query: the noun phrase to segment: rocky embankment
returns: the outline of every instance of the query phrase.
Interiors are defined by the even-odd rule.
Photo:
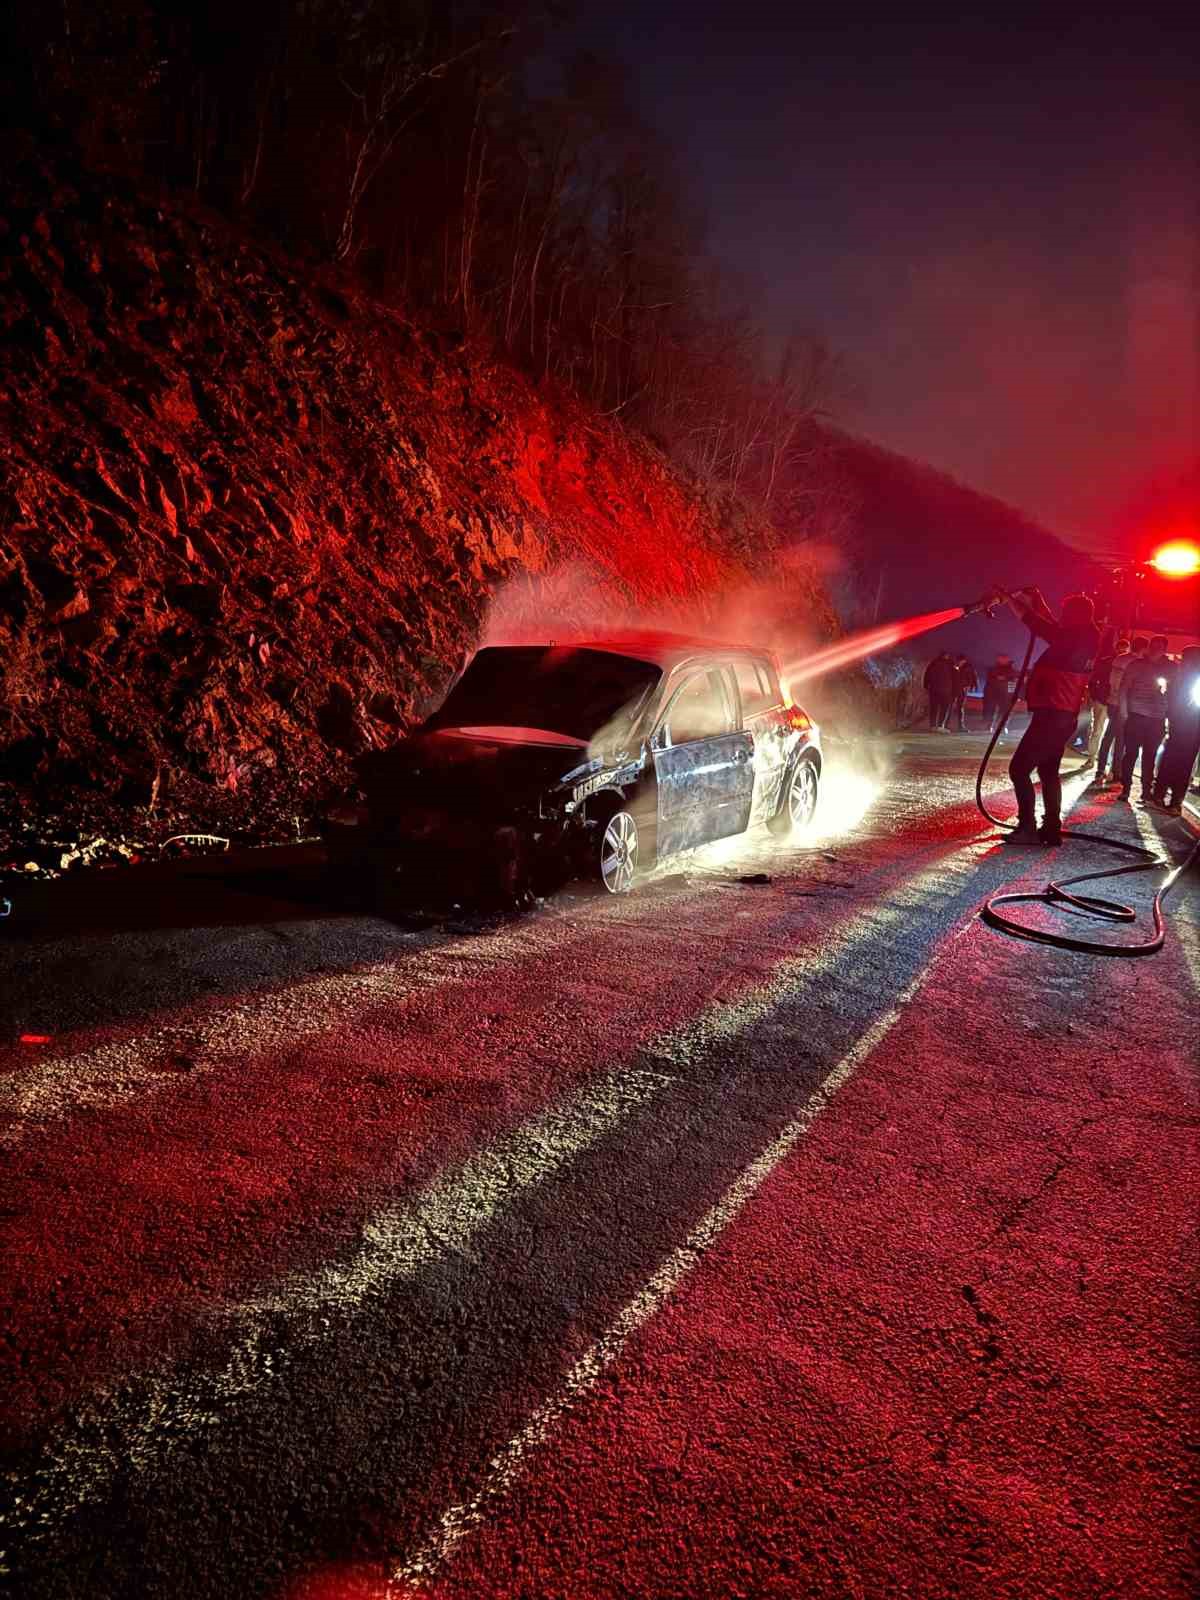
[[[357,751],[386,743],[424,714],[481,633],[497,590],[535,602],[547,585],[583,621],[617,610],[702,616],[747,579],[741,555],[756,533],[732,529],[649,447],[562,395],[549,394],[461,335],[420,325],[366,298],[343,276],[283,259],[208,212],[112,180],[54,172],[31,157],[6,163],[0,189],[0,861],[26,858],[38,840],[72,848],[101,831],[161,839],[182,828],[293,837]],[[833,619],[811,583],[804,603]]]

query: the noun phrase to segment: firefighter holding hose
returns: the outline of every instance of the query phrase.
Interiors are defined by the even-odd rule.
[[[1061,843],[1061,760],[1067,744],[1074,734],[1100,644],[1100,631],[1096,624],[1093,603],[1086,595],[1073,595],[1064,600],[1061,621],[1057,621],[1039,590],[1033,586],[1005,597],[1019,618],[1048,645],[1031,670],[1025,696],[1032,720],[1011,759],[1009,770],[1018,803],[1018,825],[1006,838],[1010,844],[1055,846]],[[1032,774],[1036,770],[1041,782],[1044,816],[1040,829],[1037,825]]]

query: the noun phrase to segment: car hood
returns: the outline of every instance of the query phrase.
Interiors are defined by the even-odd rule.
[[[546,730],[505,727],[442,728],[417,733],[388,750],[368,753],[355,764],[361,784],[372,802],[394,809],[410,805],[436,805],[453,811],[502,812],[558,785],[588,761],[587,744]]]

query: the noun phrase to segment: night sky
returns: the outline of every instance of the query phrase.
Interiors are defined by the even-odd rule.
[[[1074,542],[1113,551],[1143,536],[1146,515],[1173,532],[1190,513],[1177,484],[1200,450],[1200,217],[1200,26],[1186,7],[994,7],[765,4],[763,0],[619,0],[587,14],[586,41],[630,66],[644,115],[668,136],[714,255],[745,282],[776,338],[795,327],[820,334],[846,358],[849,379],[839,421],[1022,507]]]

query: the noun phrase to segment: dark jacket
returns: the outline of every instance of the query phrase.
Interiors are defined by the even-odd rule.
[[[975,670],[968,661],[955,666],[955,691],[957,696],[962,696],[974,692],[977,682]]]
[[[1108,703],[1111,683],[1111,672],[1115,656],[1114,654],[1107,654],[1097,659],[1088,687],[1089,696],[1095,702]]]
[[[953,663],[948,655],[942,654],[930,661],[923,676],[923,684],[928,693],[935,697],[949,700],[955,695],[956,677]]]
[[[1011,661],[995,662],[988,670],[985,681],[984,696],[989,702],[1000,703],[1006,701],[1012,691],[1015,681],[1017,668]]]
[[[1082,706],[1100,643],[1100,630],[1092,623],[1067,625],[1029,610],[1025,615],[1026,624],[1040,637],[1048,642],[1049,647],[1039,658],[1031,672],[1025,695],[1028,710],[1057,710],[1077,714]]]

